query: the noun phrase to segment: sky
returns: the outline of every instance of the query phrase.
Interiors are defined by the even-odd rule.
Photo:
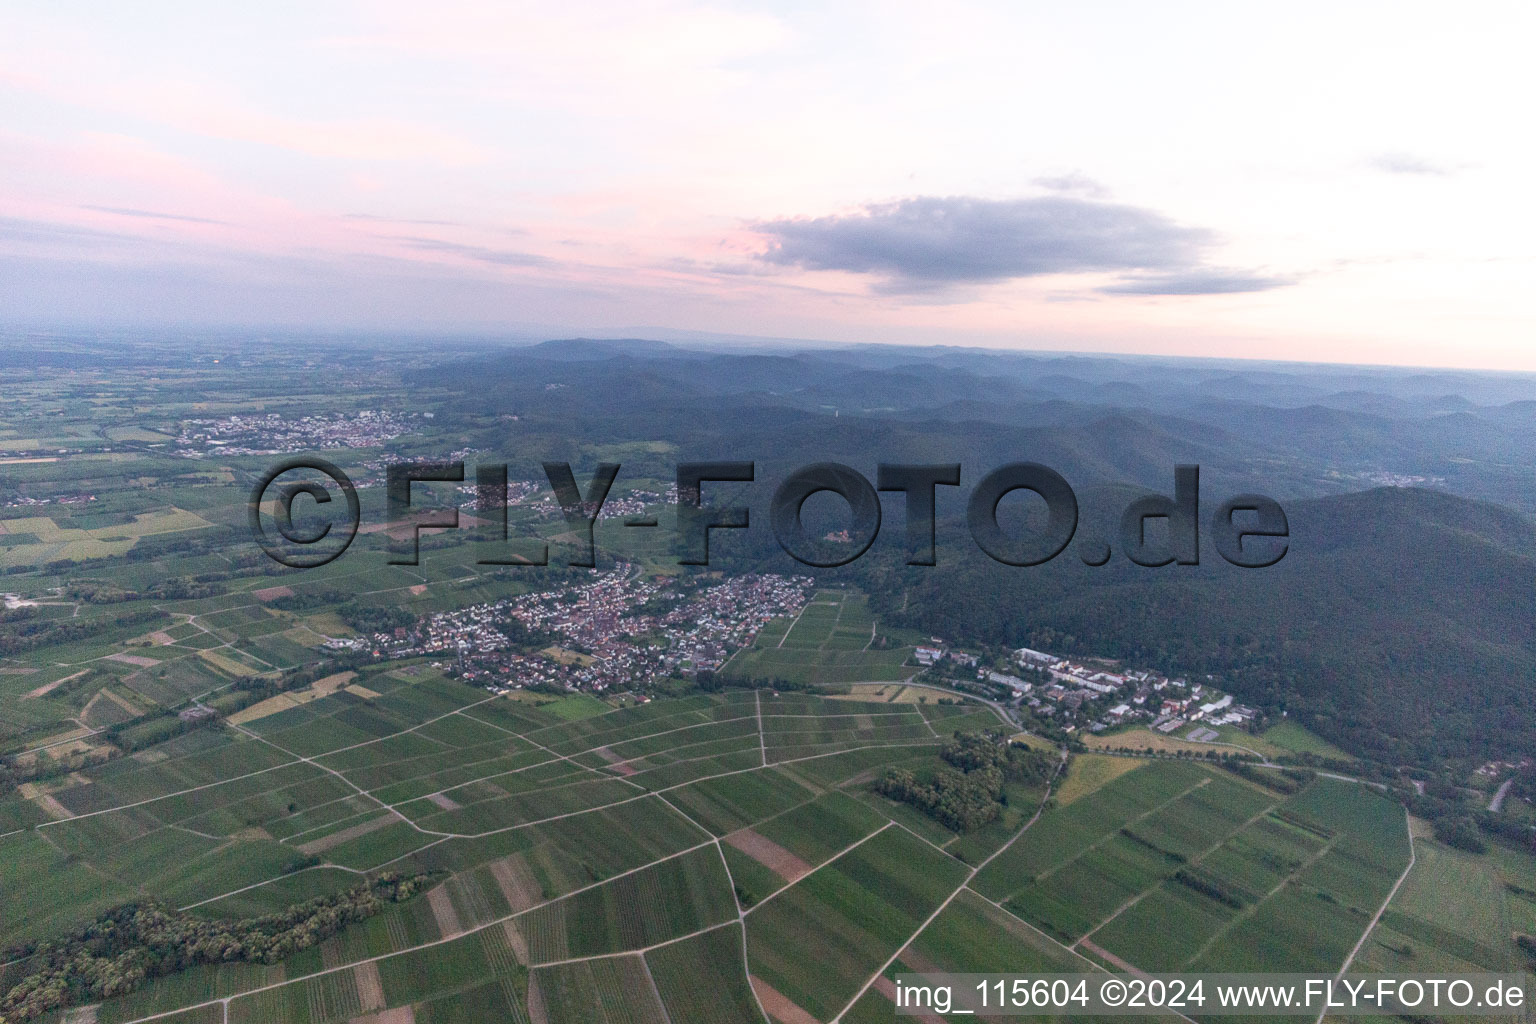
[[[1536,370],[1536,135],[1529,129],[1536,8],[1527,3],[1023,3],[531,4],[462,2],[68,3],[2,0],[0,21],[0,324],[499,331],[515,325],[568,333],[627,327],[795,338]]]

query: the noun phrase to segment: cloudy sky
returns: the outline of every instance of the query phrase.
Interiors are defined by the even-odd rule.
[[[0,323],[452,328],[545,325],[564,331],[637,326],[783,337],[1536,369],[1536,144],[1529,126],[1536,16],[1530,3],[1018,3],[540,4],[419,2],[219,4],[146,0],[133,4],[4,0],[0,27]]]

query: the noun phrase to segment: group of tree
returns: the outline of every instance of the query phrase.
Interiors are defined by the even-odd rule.
[[[9,623],[0,623],[0,655],[11,655],[43,647],[86,639],[108,631],[169,622],[170,616],[159,609],[147,608],[111,617],[87,619],[55,619],[31,618]]]
[[[78,579],[65,588],[66,595],[91,604],[113,604],[146,599],[167,600],[202,599],[224,593],[227,588],[217,585],[217,579],[229,579],[230,573],[205,573],[192,576],[167,576],[159,579],[142,591],[127,589],[116,584],[97,579]]]
[[[411,609],[394,605],[366,605],[350,602],[337,608],[337,612],[347,625],[360,634],[391,633],[398,629],[409,629],[417,623],[419,615]]]
[[[215,715],[183,718],[177,711],[161,711],[148,714],[125,722],[113,724],[98,734],[99,738],[109,743],[124,754],[130,754],[148,748],[193,731],[214,726],[220,722]]]
[[[1394,790],[1393,795],[1404,802],[1412,814],[1430,821],[1437,840],[1455,848],[1478,854],[1487,852],[1489,839],[1496,839],[1536,855],[1536,828],[1527,822],[1468,803],[1466,792],[1444,781],[1432,780],[1424,784],[1424,793],[1419,793],[1413,788]]]
[[[220,595],[226,592],[227,588],[217,581],[202,580],[181,576],[172,576],[156,582],[145,591],[143,597],[155,600],[185,600],[204,599]]]
[[[990,767],[998,769],[1006,781],[1024,783],[1043,780],[1049,777],[1056,765],[1056,759],[1052,754],[1023,745],[1009,742],[1005,733],[1000,730],[958,732],[942,746],[940,755],[943,760],[962,772],[967,773]]]
[[[1527,822],[1483,809],[1473,815],[1477,826],[1484,834],[1504,841],[1536,856],[1536,827]]]
[[[912,805],[953,831],[968,832],[994,821],[1001,814],[1003,793],[1003,775],[998,769],[989,767],[966,773],[946,766],[940,768],[925,780],[906,768],[888,767],[875,782],[875,790],[888,798]]]
[[[695,687],[702,692],[715,693],[731,688],[758,690],[768,690],[776,692],[821,692],[823,688],[811,683],[779,677],[753,677],[729,675],[711,670],[701,670],[693,676]]]
[[[232,690],[250,694],[249,704],[283,693],[309,686],[320,679],[346,671],[355,671],[379,660],[370,652],[340,651],[321,661],[286,669],[276,675],[244,676],[231,683]]]
[[[908,768],[888,767],[876,781],[874,789],[888,798],[912,805],[955,832],[968,832],[997,820],[1006,802],[1005,782],[1025,783],[1045,780],[1054,768],[1055,760],[1051,755],[1009,742],[1001,731],[958,733],[941,748],[942,766],[921,778]]]
[[[317,589],[300,591],[277,597],[268,602],[269,607],[286,611],[298,611],[316,608],[333,608],[346,604],[352,596],[344,591],[333,589]]]
[[[1438,841],[1457,849],[1476,854],[1487,853],[1488,846],[1479,829],[1476,820],[1470,815],[1449,815],[1435,819],[1433,823],[1434,836]]]
[[[229,546],[245,543],[248,539],[243,532],[228,526],[216,525],[202,529],[140,537],[132,547],[121,557],[131,561],[147,561],[172,556],[182,558],[212,553]]]
[[[410,899],[424,888],[430,877],[385,874],[343,892],[311,899],[275,915],[241,920],[206,919],[152,904],[128,904],[109,911],[68,937],[8,952],[7,959],[26,957],[28,973],[0,998],[0,1024],[28,1021],[63,1007],[128,994],[149,980],[201,965],[239,962],[274,964],[380,912],[389,905]]]

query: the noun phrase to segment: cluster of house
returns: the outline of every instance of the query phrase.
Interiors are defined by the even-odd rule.
[[[1527,756],[1515,760],[1507,759],[1490,761],[1474,770],[1475,775],[1491,778],[1496,778],[1514,773],[1528,771],[1533,765],[1533,759]]]
[[[433,413],[409,413],[386,410],[364,410],[354,414],[340,413],[286,418],[279,413],[255,415],[235,415],[214,419],[190,419],[182,422],[176,441],[175,454],[191,458],[203,458],[211,451],[240,455],[269,455],[327,449],[349,449],[374,447],[416,430],[420,420],[433,418]]]
[[[950,662],[959,667],[975,668],[978,682],[1013,692],[1014,703],[1030,708],[1037,716],[1058,719],[1069,733],[1082,726],[1096,732],[1131,721],[1142,721],[1165,734],[1194,723],[1199,727],[1189,738],[1206,741],[1219,737],[1214,727],[1248,724],[1258,714],[1254,708],[1236,704],[1231,696],[1217,692],[1207,684],[1169,678],[1147,670],[1108,670],[1083,662],[1023,647],[1012,652],[1012,658],[1033,680],[981,665],[978,655],[946,647],[939,638],[916,648],[913,657],[918,664],[931,668]],[[1091,707],[1092,719],[1085,717],[1084,707]],[[1116,701],[1104,710],[1105,700]]]
[[[547,481],[531,480],[508,481],[507,490],[507,504],[520,506],[533,513],[535,519],[548,520],[564,514]],[[597,510],[596,519],[605,520],[644,516],[648,505],[665,501],[675,503],[676,490],[674,485],[666,496],[652,491],[637,489],[623,496],[610,494]],[[464,504],[466,511],[473,513],[478,494],[474,485],[466,485],[459,490],[470,497]],[[589,517],[594,507],[591,503],[584,503],[578,509]]]
[[[1232,696],[1219,693],[1204,683],[1166,677],[1147,670],[1106,671],[1093,669],[1078,662],[1022,648],[1015,655],[1021,662],[1044,668],[1052,680],[1040,697],[1074,710],[1099,697],[1113,696],[1117,701],[1096,720],[1085,724],[1094,732],[1130,721],[1143,720],[1158,732],[1171,733],[1192,723],[1200,723],[1199,731],[1188,734],[1191,739],[1208,742],[1220,736],[1211,726],[1244,725],[1258,715],[1254,708],[1235,704]]]
[[[408,459],[396,453],[388,453],[363,461],[360,473],[354,474],[354,484],[359,490],[386,485],[389,467],[393,465],[427,462],[446,463],[465,462],[472,456],[484,450],[465,446],[441,456],[414,456]],[[472,484],[463,489],[470,493],[475,492]],[[471,506],[475,503],[471,499],[464,504]],[[473,514],[472,508],[465,508],[469,514]]]
[[[509,480],[506,485],[505,496],[505,504],[511,505],[528,504],[530,497],[537,494],[545,485],[535,480]],[[478,504],[479,493],[478,484],[474,482],[458,486],[456,490],[462,497],[460,505],[465,511],[473,514]],[[467,450],[462,453],[454,453],[448,461],[458,461],[471,452]],[[546,495],[545,499],[553,505],[553,495]],[[501,500],[501,495],[492,495],[492,501]],[[473,478],[473,471],[469,471],[469,475]]]
[[[512,643],[496,624],[505,621],[505,610],[509,602],[505,601],[474,605],[453,612],[433,614],[422,619],[412,628],[399,627],[392,631],[329,639],[322,645],[328,649],[366,652],[392,658],[407,658],[435,652],[469,650],[487,653],[510,649]]]
[[[609,571],[592,570],[588,582],[559,590],[540,592],[427,616],[413,629],[365,637],[330,641],[330,646],[374,650],[395,658],[447,652],[453,655],[451,670],[460,677],[496,692],[542,684],[593,691],[640,688],[657,677],[688,675],[721,669],[736,651],[752,643],[767,620],[798,613],[806,604],[813,580],[801,576],[743,575],[709,586],[685,590],[672,580],[643,577],[633,565],[621,562]],[[558,643],[537,652],[517,651],[501,627],[513,621],[536,633],[558,638]]]

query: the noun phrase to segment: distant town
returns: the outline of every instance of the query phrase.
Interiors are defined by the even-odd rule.
[[[216,453],[231,455],[264,455],[293,453],[317,450],[371,448],[418,430],[423,422],[433,419],[434,413],[402,413],[385,410],[362,410],[355,413],[338,413],[286,418],[278,413],[235,415],[219,418],[189,419],[181,423],[174,453],[185,458],[203,458]]]
[[[690,588],[667,578],[644,577],[633,564],[620,563],[608,571],[592,570],[587,582],[557,590],[539,592],[426,616],[415,626],[327,642],[330,648],[369,651],[395,659],[440,654],[452,656],[439,666],[494,693],[535,686],[595,692],[646,688],[659,678],[697,675],[701,671],[719,671],[736,651],[751,644],[764,624],[777,617],[797,615],[808,601],[814,581],[804,576],[746,575]],[[549,643],[531,654],[519,649],[533,646],[514,637]]]

